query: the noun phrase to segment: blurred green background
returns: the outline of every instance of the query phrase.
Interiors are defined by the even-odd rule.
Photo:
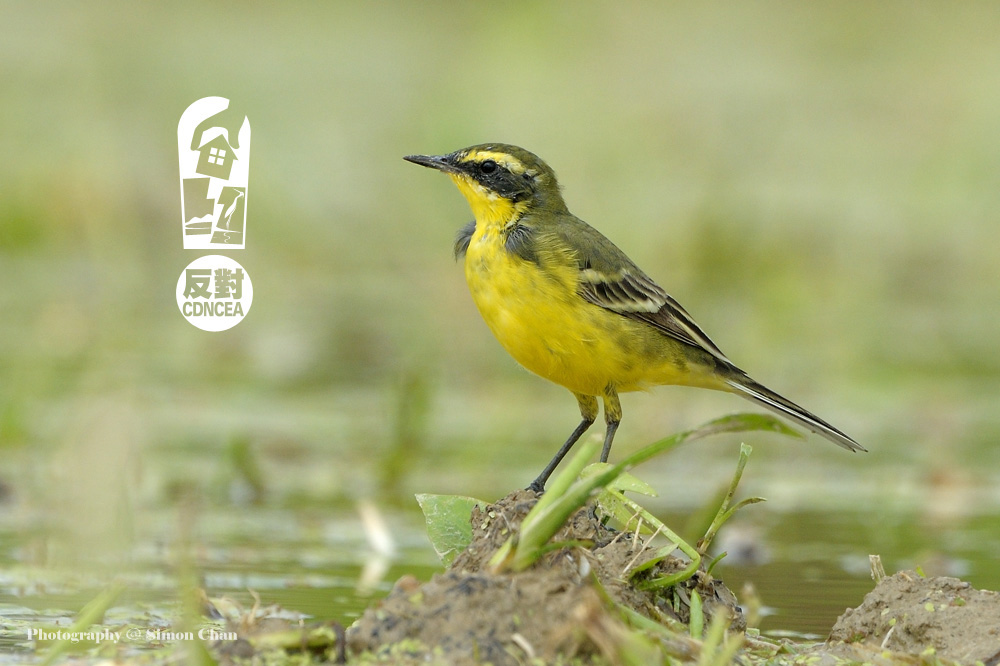
[[[333,533],[361,534],[351,515],[359,497],[385,507],[393,523],[419,530],[413,492],[459,493],[492,499],[531,480],[579,418],[571,395],[515,367],[478,317],[450,251],[454,232],[472,216],[448,180],[402,161],[406,153],[441,153],[488,140],[515,143],[539,154],[558,171],[571,210],[604,232],[686,307],[730,357],[755,377],[834,422],[872,451],[851,456],[815,436],[803,444],[759,436],[743,490],[772,499],[753,511],[778,543],[801,544],[809,527],[791,515],[858,516],[857,521],[816,538],[822,543],[857,542],[856,556],[879,551],[893,564],[960,555],[973,582],[993,581],[1000,502],[998,288],[1000,280],[1000,7],[990,3],[281,3],[3,3],[0,7],[0,473],[8,565],[134,563],[138,544],[169,543],[177,498],[195,494],[206,511],[254,498],[264,529],[245,546],[252,550],[287,522],[311,516]],[[177,276],[198,253],[182,250],[176,136],[178,117],[196,98],[225,96],[252,121],[247,249],[229,253],[250,273],[256,294],[249,316],[230,332],[202,333],[182,319],[173,296]],[[616,450],[625,451],[727,412],[752,408],[734,396],[664,387],[649,394],[626,395]],[[645,468],[665,510],[683,512],[703,504],[733,470],[738,441],[722,439],[695,446]]]

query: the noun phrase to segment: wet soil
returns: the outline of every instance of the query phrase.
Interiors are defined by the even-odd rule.
[[[743,631],[746,622],[733,594],[719,581],[702,572],[675,587],[653,591],[640,589],[627,573],[654,556],[655,549],[647,548],[642,539],[631,533],[617,532],[601,524],[589,506],[577,511],[552,541],[571,544],[550,552],[528,570],[518,573],[491,573],[487,561],[517,528],[537,499],[533,491],[519,491],[472,514],[473,540],[469,547],[456,558],[449,570],[420,586],[412,579],[401,579],[387,598],[378,606],[369,610],[348,630],[348,644],[351,652],[377,651],[382,647],[409,641],[414,646],[434,646],[433,653],[451,663],[518,664],[528,658],[583,657],[601,652],[601,643],[610,639],[619,620],[610,616],[605,596],[657,621],[690,622],[690,592],[696,589],[702,600],[705,627],[718,607],[729,615],[732,630]],[[687,562],[671,557],[654,567],[641,580],[683,569]]]
[[[847,610],[837,621],[831,633],[828,645],[847,658],[857,658],[863,653],[875,649],[910,655],[935,654],[938,658],[971,664],[980,662],[987,666],[994,666],[1000,662],[1000,593],[975,589],[968,583],[951,577],[923,577],[912,571],[903,571],[882,580],[857,608]]]
[[[662,591],[641,590],[642,579],[627,575],[655,553],[636,535],[607,528],[588,506],[574,514],[552,542],[568,544],[551,551],[531,568],[519,573],[491,573],[488,564],[491,557],[517,528],[537,498],[531,491],[518,491],[481,510],[473,510],[473,541],[447,571],[420,585],[413,577],[402,577],[387,598],[366,612],[347,632],[347,645],[352,655],[368,652],[387,654],[397,663],[491,663],[498,666],[525,663],[536,657],[548,662],[597,656],[600,663],[614,662],[629,632],[611,600],[661,623],[689,623],[691,591],[696,589],[702,599],[705,627],[718,607],[728,614],[731,631],[742,632],[747,624],[733,594],[719,581],[702,571],[686,582]],[[757,664],[807,663],[823,665],[864,662],[889,665],[927,663],[927,659],[990,666],[1000,666],[1000,593],[974,589],[970,584],[954,578],[923,577],[909,570],[882,579],[858,607],[846,611],[838,620],[826,643],[810,646],[781,641],[763,659],[744,657]],[[667,647],[667,652],[679,662],[698,661],[698,645],[690,642]],[[650,573],[657,577],[686,566],[683,560],[668,558]]]

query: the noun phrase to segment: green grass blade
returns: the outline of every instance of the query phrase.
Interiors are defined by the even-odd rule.
[[[115,582],[101,592],[81,609],[75,621],[64,633],[71,635],[78,635],[84,632],[92,626],[103,622],[104,614],[114,603],[126,587],[123,583]],[[73,646],[73,642],[69,637],[58,641],[52,646],[41,663],[41,666],[51,666]]]
[[[734,513],[745,505],[764,501],[763,498],[756,497],[745,499],[734,506],[730,506],[752,450],[751,446],[744,443],[741,446],[737,468],[714,520],[705,534],[698,542],[698,551],[706,554],[719,530]]]
[[[689,612],[690,616],[689,623],[689,630],[691,637],[697,640],[701,640],[703,634],[704,626],[703,606],[701,598],[697,590],[691,590]]]
[[[521,570],[533,564],[540,556],[540,549],[560,528],[572,513],[583,506],[597,488],[605,487],[624,472],[641,463],[682,443],[717,434],[762,430],[797,435],[799,434],[772,416],[761,414],[736,414],[717,419],[692,430],[678,433],[653,443],[627,457],[619,463],[587,478],[578,478],[586,463],[596,452],[599,443],[593,440],[582,445],[562,471],[551,480],[549,488],[523,521],[519,535],[509,540],[491,560],[490,565],[494,571],[506,569]],[[691,548],[694,558],[700,563],[700,556]]]
[[[608,471],[588,479],[576,480],[590,458],[596,453],[600,443],[593,441],[580,448],[542,497],[524,519],[507,566],[515,571],[523,570],[535,562],[543,553],[543,547],[555,534],[572,514],[586,503],[594,489],[603,486],[613,478]]]

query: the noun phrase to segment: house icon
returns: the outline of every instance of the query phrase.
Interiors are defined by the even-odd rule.
[[[236,159],[235,152],[228,142],[224,134],[220,132],[215,137],[201,145],[199,149],[200,154],[196,170],[197,174],[228,180],[231,172],[232,162]]]

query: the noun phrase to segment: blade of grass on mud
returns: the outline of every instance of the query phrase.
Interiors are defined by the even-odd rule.
[[[742,443],[737,468],[714,520],[705,534],[698,542],[698,549],[700,553],[706,553],[719,530],[739,509],[746,505],[765,501],[763,497],[756,497],[746,498],[735,505],[731,504],[749,457],[752,452],[752,446]]]
[[[752,497],[730,506],[753,448],[743,442],[741,446],[737,468],[726,492],[719,503],[719,507],[715,513],[715,518],[703,538],[699,540],[697,549],[691,546],[643,508],[619,493],[615,496],[615,491],[606,488],[605,493],[614,497],[618,502],[635,507],[636,512],[648,522],[657,525],[657,531],[666,535],[671,542],[660,548],[656,555],[631,571],[630,576],[634,577],[646,570],[651,568],[673,553],[675,548],[679,548],[689,559],[688,567],[668,575],[644,580],[637,584],[642,589],[666,589],[693,576],[700,567],[702,559],[707,552],[717,532],[736,511],[746,505],[764,501],[763,497]],[[715,565],[727,554],[723,553],[711,560],[705,571],[710,574]]]
[[[646,483],[626,472],[615,479],[599,492],[596,499],[598,511],[604,516],[608,516],[625,530],[647,535],[653,534],[657,529],[658,521],[654,518],[650,521],[651,514],[638,504],[624,495],[625,492],[633,492],[656,498],[657,493]],[[611,464],[598,462],[590,465],[583,470],[582,476],[589,477],[611,468]]]
[[[638,587],[666,587],[686,580],[695,574],[701,564],[701,555],[697,550],[659,519],[638,503],[624,495],[625,490],[648,487],[630,474],[624,473],[607,485],[598,493],[597,499],[598,511],[618,522],[625,531],[651,534],[653,538],[660,535],[667,540],[667,544],[658,548],[654,556],[635,567],[625,570],[631,580],[642,572],[655,566],[678,549],[688,557],[689,562],[686,567],[668,576],[639,582]],[[606,463],[595,463],[584,470],[584,475],[593,475],[597,470],[611,466]],[[630,477],[639,483],[628,482],[622,483],[623,477]],[[656,495],[652,491],[643,494]]]
[[[704,639],[698,661],[698,666],[727,666],[733,663],[736,653],[743,644],[743,633],[730,633],[725,630],[729,622],[723,611],[719,610],[713,616],[709,626],[707,634]]]
[[[490,561],[490,567],[495,573],[507,569],[518,571],[524,570],[544,554],[547,543],[577,509],[585,504],[593,489],[608,482],[615,477],[606,473],[590,479],[577,479],[588,461],[597,451],[599,443],[593,440],[582,445],[559,473],[550,480],[549,488],[524,518],[519,533],[510,537]]]
[[[704,626],[704,616],[702,610],[702,600],[697,590],[691,590],[689,632],[693,639],[701,640],[703,636]]]
[[[595,490],[606,486],[624,472],[641,463],[682,443],[717,434],[756,431],[769,431],[801,437],[801,434],[780,422],[776,417],[762,414],[736,414],[713,420],[693,430],[681,432],[653,443],[627,457],[619,463],[593,476],[578,478],[587,461],[597,450],[598,442],[588,442],[579,449],[560,473],[550,481],[550,487],[524,519],[519,535],[511,537],[491,560],[491,567],[495,572],[507,569],[519,571],[531,566],[544,552],[543,548],[570,515],[585,504]]]
[[[472,527],[469,519],[474,507],[484,508],[488,503],[471,497],[450,495],[416,494],[416,499],[424,515],[427,528],[427,534],[435,551],[445,567],[449,567],[456,556],[467,548],[472,539]]]

